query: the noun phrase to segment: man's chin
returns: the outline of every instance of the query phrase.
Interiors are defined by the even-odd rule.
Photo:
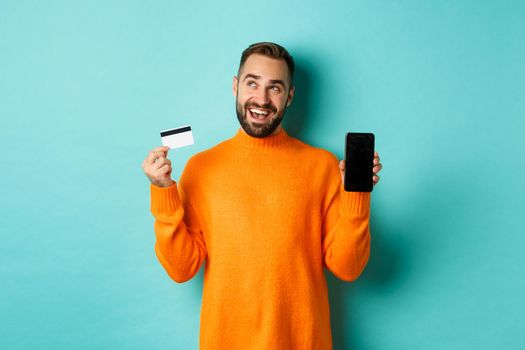
[[[265,129],[258,127],[248,126],[240,124],[242,126],[244,131],[249,135],[253,137],[260,138],[262,138],[267,136],[272,133],[268,133]]]
[[[272,120],[265,123],[255,123],[245,119],[241,122],[241,126],[245,132],[249,135],[253,137],[259,138],[263,138],[271,135],[278,127],[280,123],[280,120]]]

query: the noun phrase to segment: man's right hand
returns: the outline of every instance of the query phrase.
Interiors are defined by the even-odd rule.
[[[172,186],[174,182],[171,178],[172,167],[171,166],[171,161],[167,159],[167,155],[169,147],[165,146],[161,146],[156,148],[151,151],[143,162],[142,167],[144,172],[149,179],[152,184],[159,187],[167,187]]]

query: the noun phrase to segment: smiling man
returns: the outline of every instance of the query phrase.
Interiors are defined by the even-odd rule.
[[[159,147],[151,151],[142,164],[143,170],[150,180],[151,206],[156,237],[155,252],[161,264],[172,279],[180,283],[191,279],[205,262],[200,331],[200,350],[331,350],[332,346],[327,284],[324,274],[324,266],[342,280],[353,281],[361,274],[369,258],[370,244],[369,220],[370,216],[370,192],[345,192],[342,183],[345,165],[328,151],[310,146],[288,135],[282,127],[282,120],[295,92],[293,83],[294,61],[284,48],[274,43],[256,43],[243,52],[237,76],[233,80],[233,92],[236,97],[236,111],[241,127],[233,137],[191,157],[177,183],[171,179],[171,161],[167,158],[168,148]],[[377,152],[374,159],[374,184],[378,182],[381,166]]]
[[[282,128],[281,123],[287,108],[291,103],[295,89],[292,85],[292,76],[294,68],[292,57],[287,57],[281,60],[251,51],[245,51],[241,58],[240,69],[233,82],[233,91],[236,98],[236,107],[237,117],[242,127],[247,134],[254,137],[265,137],[279,132]],[[278,47],[275,52],[278,56]]]

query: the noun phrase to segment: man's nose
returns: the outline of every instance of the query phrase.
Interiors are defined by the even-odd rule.
[[[268,90],[266,89],[261,88],[257,93],[257,101],[262,105],[268,104],[270,102]]]

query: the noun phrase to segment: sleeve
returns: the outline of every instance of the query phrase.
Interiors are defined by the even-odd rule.
[[[194,210],[181,189],[177,190],[177,182],[169,187],[163,188],[150,184],[151,204],[151,211],[155,219],[154,228],[156,237],[155,250],[157,258],[168,274],[174,281],[181,283],[191,279],[199,270],[207,255],[207,251],[200,223]]]
[[[323,263],[334,275],[343,280],[349,282],[358,278],[367,264],[370,253],[370,231],[369,227],[370,215],[370,202],[371,192],[346,192],[341,181],[340,173],[336,163],[334,171],[330,172],[330,180],[324,201],[325,207],[322,229],[322,243]]]

